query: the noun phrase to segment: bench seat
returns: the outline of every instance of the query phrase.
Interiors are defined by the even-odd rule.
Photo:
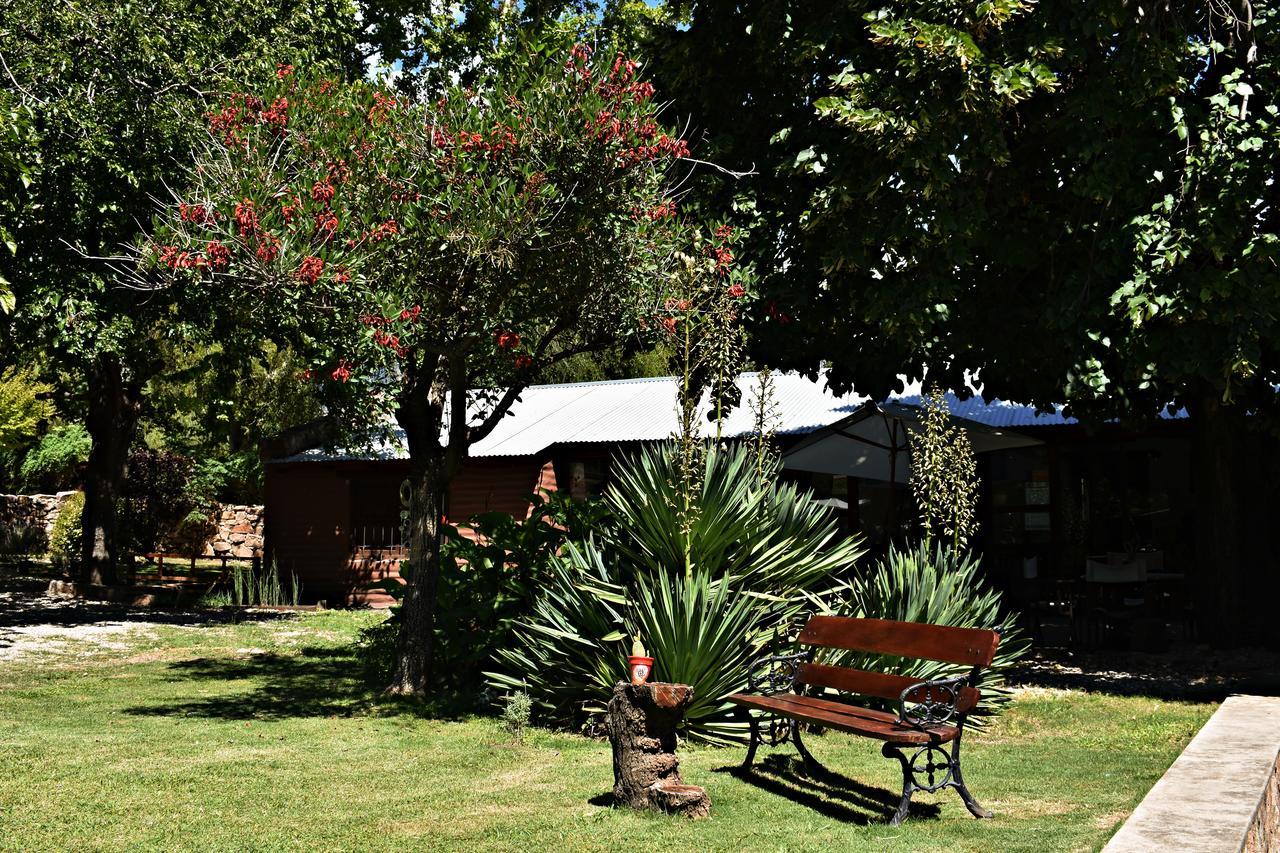
[[[728,697],[729,701],[739,705],[829,728],[885,741],[892,744],[915,745],[946,743],[955,739],[959,731],[958,727],[946,725],[929,727],[926,732],[900,723],[896,714],[864,708],[835,700],[789,693],[768,695],[758,695],[739,693]]]

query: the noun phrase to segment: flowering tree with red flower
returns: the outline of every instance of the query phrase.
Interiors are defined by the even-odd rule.
[[[685,142],[661,125],[652,87],[627,57],[576,46],[563,54],[532,50],[525,66],[467,89],[455,88],[430,104],[406,103],[369,82],[343,84],[285,66],[259,92],[235,94],[208,114],[209,143],[198,152],[187,190],[164,212],[162,224],[141,250],[138,277],[220,300],[271,337],[285,339],[314,363],[313,379],[359,389],[368,413],[392,413],[404,432],[411,462],[408,536],[411,558],[393,692],[422,693],[429,682],[443,499],[471,445],[488,435],[542,368],[578,353],[603,349],[621,334],[654,326],[677,248],[686,239],[669,193],[671,168],[689,153]]]

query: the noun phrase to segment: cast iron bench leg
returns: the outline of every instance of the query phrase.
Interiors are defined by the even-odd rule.
[[[960,760],[960,738],[954,740],[949,757],[940,746],[924,745],[916,748],[910,758],[898,747],[889,743],[883,744],[882,753],[885,757],[894,758],[900,762],[903,773],[903,793],[896,811],[890,821],[890,825],[898,826],[907,817],[912,796],[917,791],[933,792],[948,787],[955,788],[970,813],[976,818],[992,818],[993,814],[979,804],[969,791],[963,778]],[[916,777],[916,773],[927,774],[927,784],[921,784]],[[926,763],[922,766],[912,766],[923,755]],[[943,780],[935,782],[935,772],[943,772]],[[934,753],[940,754],[941,763],[934,763]]]
[[[793,740],[797,749],[801,756],[806,771],[810,773],[829,773],[825,767],[813,757],[803,742],[801,738],[799,721],[793,720],[791,726]]]
[[[976,818],[993,818],[993,813],[981,806],[969,791],[963,779],[960,758],[961,737],[959,735],[953,743],[952,754],[952,784],[957,790],[969,812]]]
[[[749,770],[752,766],[756,752],[761,740],[759,722],[757,718],[751,714],[749,710],[743,709],[742,712],[745,716],[748,722],[750,729],[750,740],[747,753],[742,764],[739,766],[744,770]]]

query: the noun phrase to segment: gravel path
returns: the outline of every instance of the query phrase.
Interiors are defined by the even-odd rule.
[[[234,618],[232,614],[218,611],[134,607],[116,603],[79,600],[46,595],[49,578],[0,576],[0,663],[39,653],[59,650],[78,643],[106,649],[128,648],[130,636],[140,632],[145,634],[160,626],[197,627],[230,623]],[[240,618],[276,619],[279,613],[240,614]]]

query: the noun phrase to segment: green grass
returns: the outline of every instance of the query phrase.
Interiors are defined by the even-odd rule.
[[[521,747],[511,745],[497,718],[434,719],[380,702],[362,681],[349,649],[353,636],[374,614],[330,612],[247,624],[185,628],[163,627],[105,638],[123,649],[76,641],[40,655],[0,661],[0,849],[148,849],[719,850],[1095,850],[1114,831],[1212,711],[1212,706],[1052,691],[1027,691],[991,729],[966,744],[968,781],[979,799],[998,813],[992,821],[974,821],[953,792],[917,798],[927,807],[898,829],[882,823],[899,782],[896,764],[881,757],[875,742],[835,735],[807,739],[818,758],[851,781],[848,789],[809,780],[797,772],[790,750],[765,751],[763,769],[748,778],[731,774],[743,750],[689,749],[682,754],[685,780],[709,789],[713,817],[702,822],[625,812],[594,804],[612,785],[608,744],[569,734],[532,729]]]

